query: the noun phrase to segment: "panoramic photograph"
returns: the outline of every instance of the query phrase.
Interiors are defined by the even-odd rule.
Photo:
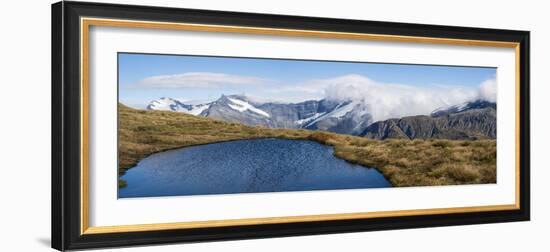
[[[118,53],[118,198],[273,192],[460,185],[496,183],[497,83],[496,68],[488,67],[423,65],[332,61],[127,53]]]

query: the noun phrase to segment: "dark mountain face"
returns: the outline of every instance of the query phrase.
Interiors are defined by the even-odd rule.
[[[367,127],[360,135],[375,139],[399,138],[410,139],[424,139],[433,138],[456,139],[477,139],[496,138],[496,103],[481,101],[475,101],[459,106],[454,106],[447,109],[434,111],[431,116],[422,115],[405,117],[398,119],[392,119],[376,122]]]

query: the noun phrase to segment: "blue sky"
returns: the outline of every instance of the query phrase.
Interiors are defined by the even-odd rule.
[[[358,96],[356,90],[360,89],[371,94],[379,91],[381,95],[387,93],[387,89],[398,90],[408,90],[412,94],[424,92],[432,94],[435,89],[445,97],[449,92],[462,93],[466,96],[476,96],[481,83],[496,79],[496,68],[440,66],[365,63],[361,62],[341,62],[263,59],[194,56],[135,54],[119,53],[119,102],[136,107],[143,107],[152,100],[162,97],[170,97],[182,100],[202,101],[216,99],[222,94],[244,94],[260,99],[274,101],[295,102],[311,99],[318,99],[330,96],[329,91],[335,90],[339,97],[349,92],[350,96]],[[454,102],[453,98],[443,98],[442,103]],[[395,99],[404,99],[400,95]],[[371,88],[363,90],[363,86]],[[438,93],[432,95],[438,98]]]

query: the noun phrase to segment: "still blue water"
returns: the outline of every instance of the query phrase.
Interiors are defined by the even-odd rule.
[[[188,147],[154,154],[142,160],[121,178],[127,181],[127,187],[119,189],[118,194],[119,198],[134,197],[218,194],[292,191],[322,190],[390,187],[391,185],[377,170],[349,163],[333,156],[333,148],[315,142],[302,140],[271,139],[242,140]]]

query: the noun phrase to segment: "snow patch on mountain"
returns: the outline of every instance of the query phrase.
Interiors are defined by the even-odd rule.
[[[481,109],[487,107],[495,107],[496,109],[496,103],[485,100],[474,100],[476,101],[471,101],[463,103],[457,105],[441,107],[436,109],[432,111],[430,115],[433,116],[439,116],[463,112],[472,109]]]
[[[313,115],[309,117],[305,118],[295,121],[296,124],[301,125],[309,122],[316,119],[325,114],[327,113],[325,112],[321,112],[323,113],[316,113]]]
[[[337,118],[345,116],[345,115],[353,110],[354,106],[355,106],[353,102],[345,102],[340,104],[337,107],[331,111],[327,113],[323,113],[323,115],[319,116],[314,120],[310,122],[306,125],[304,127],[306,128],[324,119],[334,117],[332,118]]]
[[[268,113],[262,110],[255,107],[249,103],[248,102],[228,97],[228,99],[232,104],[228,104],[230,108],[231,108],[240,112],[249,111],[269,118],[270,116]]]
[[[326,116],[331,117],[341,117],[345,115],[349,112],[352,111],[355,105],[353,102],[348,102],[350,103],[345,104],[347,103],[342,104]]]

